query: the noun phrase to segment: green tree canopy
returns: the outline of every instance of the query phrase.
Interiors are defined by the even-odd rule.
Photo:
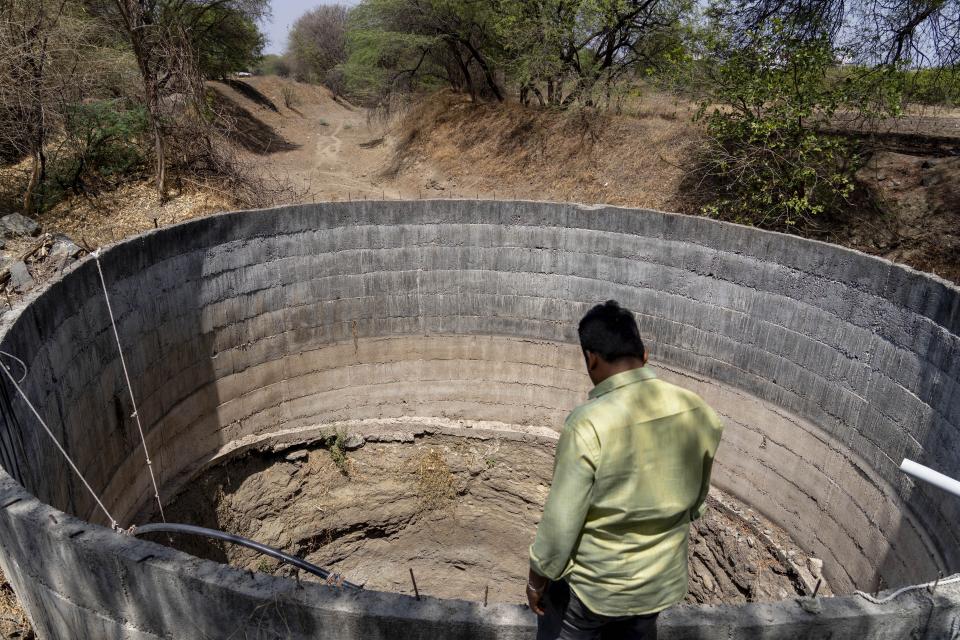
[[[191,8],[186,11],[200,11],[195,20],[190,19],[189,37],[196,54],[200,72],[207,78],[222,78],[232,73],[251,69],[259,60],[266,41],[253,18],[234,7],[226,6],[217,6],[202,10]]]

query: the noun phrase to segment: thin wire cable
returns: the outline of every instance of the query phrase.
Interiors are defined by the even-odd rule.
[[[23,375],[18,382],[21,383],[24,381],[27,376],[28,370],[25,362],[16,356],[12,354],[5,351],[0,350],[0,354],[11,358],[17,361],[21,366],[23,370]]]
[[[135,419],[143,447],[146,461],[161,519],[166,522],[165,516],[150,456],[135,399],[126,363],[106,285],[100,261],[100,251],[98,248],[93,254],[100,278],[113,333],[115,337],[121,363],[128,390]]]
[[[107,517],[111,524],[111,528],[118,529],[117,521],[113,517],[78,468],[36,409],[19,384],[14,378],[5,363],[0,368],[2,369],[39,422],[72,469],[82,482],[97,504]]]
[[[889,602],[900,595],[906,592],[927,588],[931,588],[935,586],[940,586],[960,582],[960,574],[944,580],[932,581],[924,584],[914,585],[904,587],[895,591],[891,594],[880,599],[861,591],[855,591],[855,595],[860,596],[872,603],[880,605]]]

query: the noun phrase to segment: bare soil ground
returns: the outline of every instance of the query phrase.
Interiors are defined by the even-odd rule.
[[[823,238],[834,243],[849,246],[933,273],[960,284],[960,156],[948,157],[917,156],[878,150],[858,173],[857,178],[872,206],[868,206],[826,226]]]
[[[423,193],[430,197],[490,197],[603,203],[671,210],[688,208],[680,188],[684,173],[682,166],[700,136],[690,124],[694,109],[692,105],[661,96],[650,96],[646,109],[629,116],[608,115],[589,110],[558,111],[526,108],[516,104],[475,104],[457,94],[442,92],[414,106],[396,125],[396,156],[390,172],[398,179],[427,177]]]
[[[413,443],[369,443],[341,458],[331,449],[314,447],[274,452],[253,452],[206,471],[165,508],[168,519],[217,528],[273,545],[344,575],[346,579],[376,590],[413,593],[409,570],[413,569],[420,592],[438,597],[523,604],[528,552],[549,487],[553,460],[552,445],[428,436]],[[805,594],[807,558],[785,533],[718,492],[707,515],[693,526],[690,548],[691,592],[686,601],[704,603],[770,601]],[[241,547],[226,546],[186,536],[174,539],[175,546],[199,556],[253,570],[290,575],[291,570]]]
[[[221,104],[232,104],[234,115],[245,112],[239,119],[248,134],[244,147],[262,157],[261,164],[280,177],[287,178],[309,190],[308,200],[382,199],[418,198],[417,179],[388,180],[381,174],[392,158],[393,137],[386,123],[370,115],[367,111],[337,99],[325,88],[273,77],[258,77],[227,83],[209,82],[220,97]]]

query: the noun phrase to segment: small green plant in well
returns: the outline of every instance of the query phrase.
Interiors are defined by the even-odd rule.
[[[349,465],[345,446],[347,435],[344,431],[339,430],[324,439],[324,445],[328,448],[331,459],[343,475],[349,475]]]

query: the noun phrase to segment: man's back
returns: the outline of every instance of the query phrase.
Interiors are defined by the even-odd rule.
[[[558,443],[553,486],[531,554],[531,565],[543,575],[563,577],[588,609],[603,615],[649,614],[681,601],[687,590],[687,543],[690,520],[699,516],[709,487],[710,468],[723,430],[715,413],[695,394],[658,379],[648,366],[615,374],[594,387],[587,402],[570,413]],[[566,558],[565,566],[556,566],[560,558]]]

